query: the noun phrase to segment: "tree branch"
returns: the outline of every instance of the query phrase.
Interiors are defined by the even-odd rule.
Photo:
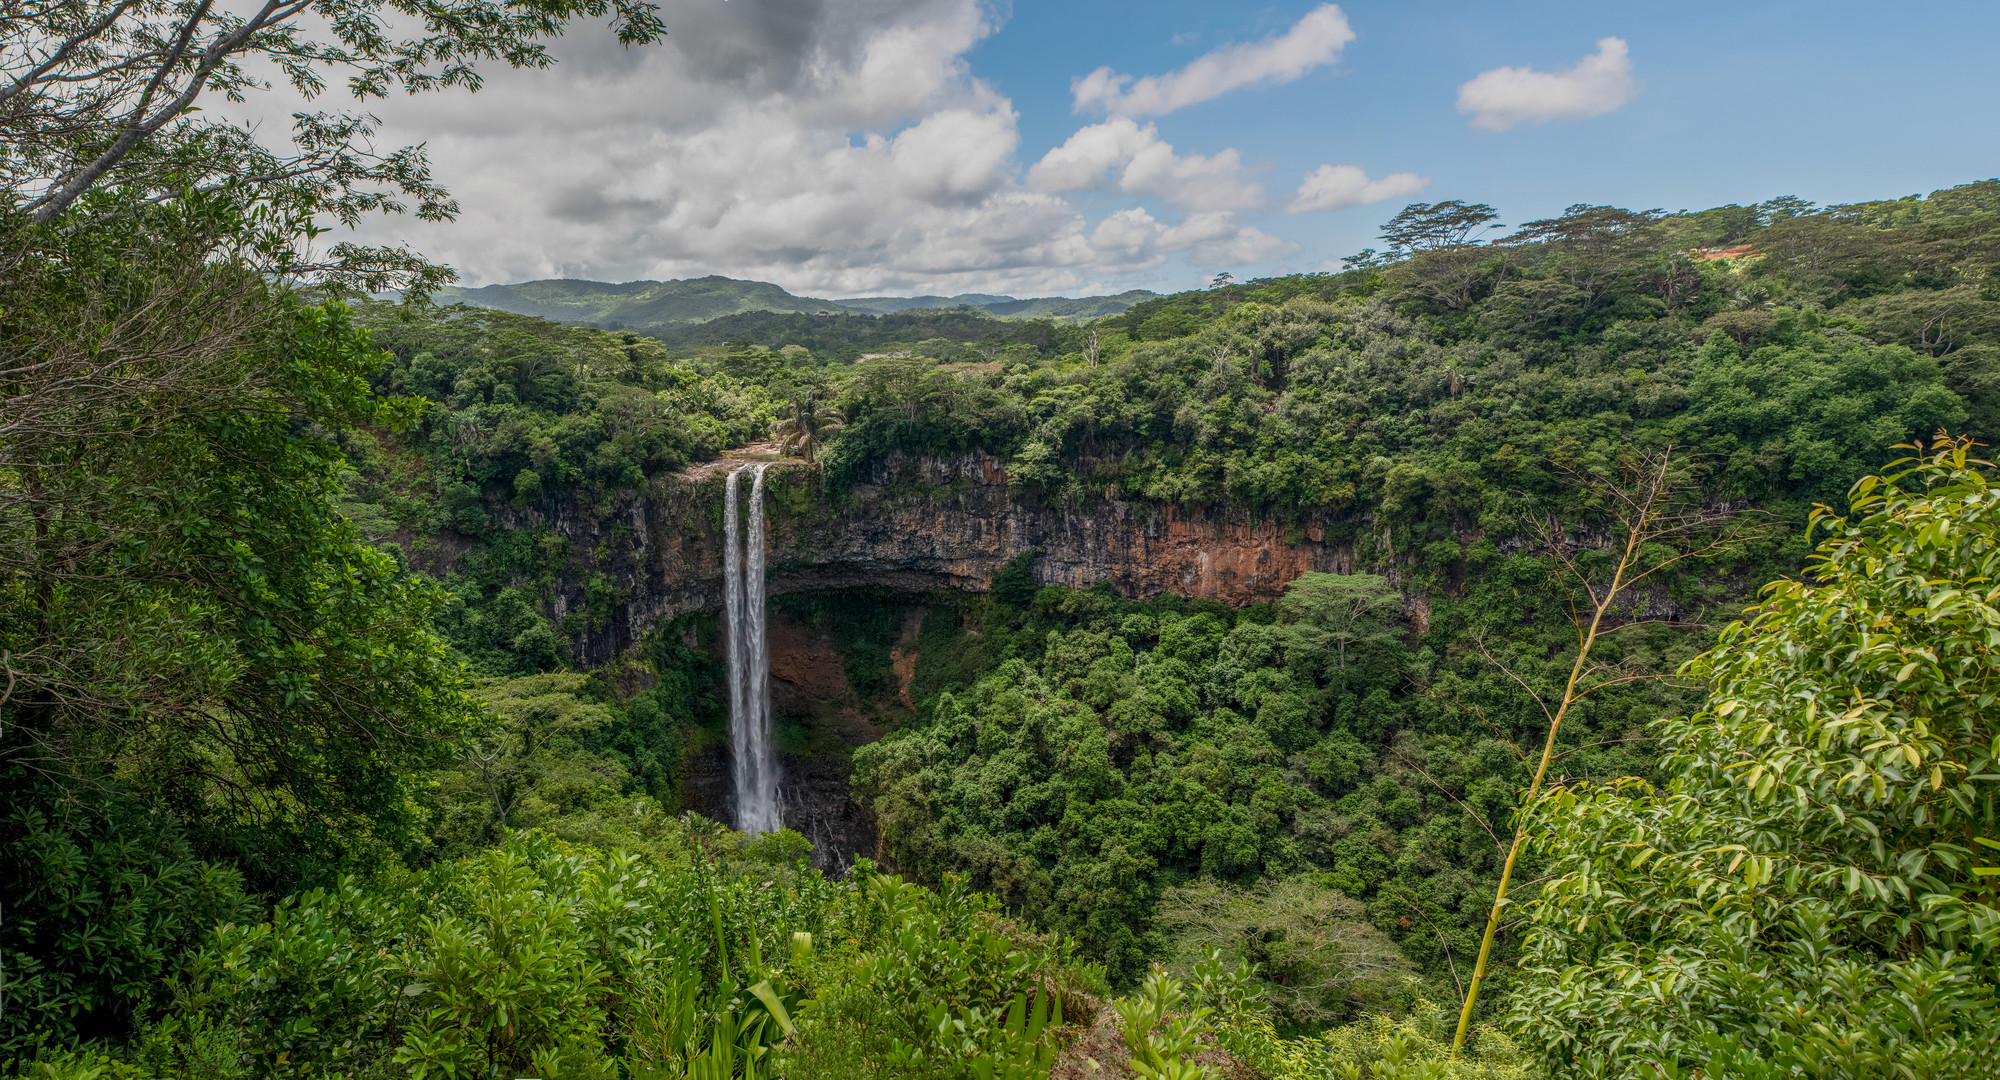
[[[28,204],[34,224],[46,224],[55,219],[138,146],[191,106],[222,61],[243,47],[252,36],[306,11],[310,0],[298,0],[289,4],[269,0],[258,14],[231,33],[221,36],[202,52],[183,90],[148,119],[145,115],[154,94],[179,63],[214,1],[205,0],[182,27],[175,45],[147,85],[117,141],[58,189]]]
[[[12,85],[0,90],[0,105],[33,86],[49,81],[63,82],[84,81],[96,77],[97,73],[76,77],[62,77],[52,80],[46,78],[49,72],[61,66],[80,45],[100,37],[135,4],[138,0],[120,0],[120,2],[95,24],[69,37],[43,62],[17,78]]]

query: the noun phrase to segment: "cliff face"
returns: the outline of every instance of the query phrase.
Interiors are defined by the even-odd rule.
[[[1084,587],[1101,581],[1134,598],[1173,593],[1239,604],[1276,597],[1287,583],[1309,571],[1352,572],[1356,545],[1329,537],[1342,524],[1311,516],[1297,522],[1199,511],[1107,496],[1056,504],[1010,491],[999,459],[976,453],[949,460],[892,460],[836,499],[823,492],[819,473],[797,462],[772,461],[766,474],[767,576],[770,595],[840,588],[985,591],[1002,566],[1026,550],[1039,552],[1031,567],[1038,582]],[[686,612],[719,610],[723,597],[722,507],[726,476],[750,458],[735,458],[652,479],[647,489],[595,507],[570,501],[501,514],[511,528],[552,528],[568,540],[569,557],[548,597],[550,615],[572,632],[572,659],[583,668],[602,667],[635,645],[651,628]],[[807,731],[813,752],[781,754],[780,795],[786,824],[808,836],[821,869],[843,872],[858,854],[881,858],[872,818],[848,793],[848,750],[878,738],[881,709],[907,708],[922,606],[914,606],[890,659],[900,693],[871,704],[856,697],[826,628],[797,624],[774,612],[770,625],[772,690],[776,714]],[[713,743],[691,756],[679,787],[681,805],[726,822],[735,818],[727,745]],[[442,575],[460,550],[447,544],[433,549],[431,570]],[[606,582],[614,601],[604,606]]]
[[[858,855],[884,862],[873,816],[852,798],[849,783],[851,749],[875,741],[883,734],[864,711],[868,707],[849,683],[843,658],[834,645],[828,627],[804,624],[774,612],[767,627],[773,712],[784,726],[796,725],[806,733],[800,741],[816,748],[811,752],[779,751],[779,797],[782,821],[812,843],[811,861],[822,871],[845,875]],[[680,786],[681,807],[724,822],[738,820],[728,745],[718,742],[705,746],[690,758]]]
[[[984,591],[1004,563],[1030,548],[1039,551],[1032,570],[1040,583],[1086,586],[1106,580],[1122,594],[1141,598],[1168,592],[1242,603],[1275,597],[1287,582],[1308,571],[1349,572],[1354,561],[1354,544],[1327,539],[1328,521],[1311,516],[1289,528],[1275,519],[1203,513],[1156,503],[1109,498],[1054,504],[1009,491],[999,460],[980,453],[949,460],[890,460],[836,503],[820,493],[817,475],[797,463],[774,462],[767,476],[767,562],[770,594],[863,586]],[[602,665],[639,640],[650,627],[687,611],[720,608],[723,595],[721,512],[724,478],[739,463],[725,460],[662,478],[602,516],[566,505],[550,516],[532,510],[511,515],[514,527],[553,526],[568,537],[574,560],[552,600],[557,619],[584,604],[584,582],[596,573],[610,578],[622,597],[609,620],[579,632],[573,654],[585,666]]]

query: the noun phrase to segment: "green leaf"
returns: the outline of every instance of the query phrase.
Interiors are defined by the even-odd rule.
[[[767,978],[750,987],[750,993],[763,1004],[785,1033],[789,1035],[794,1029],[790,1015],[781,999]]]

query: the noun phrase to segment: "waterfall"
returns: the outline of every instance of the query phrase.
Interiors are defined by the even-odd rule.
[[[725,487],[725,600],[731,736],[738,828],[755,836],[781,828],[778,792],[778,772],[771,718],[765,600],[763,494],[766,463],[742,466],[728,474]],[[737,501],[740,474],[747,468],[752,474],[746,537],[739,542]]]
[[[744,600],[742,548],[738,525],[739,468],[728,475],[725,486],[724,531],[725,619],[729,710],[735,786],[738,793],[739,807],[745,805],[744,794],[748,777],[744,767],[747,734],[745,722],[744,677],[747,660],[745,655],[743,617]]]

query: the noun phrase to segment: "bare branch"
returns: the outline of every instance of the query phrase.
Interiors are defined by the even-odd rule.
[[[1540,694],[1508,666],[1492,654],[1486,647],[1483,636],[1475,636],[1474,640],[1475,646],[1486,659],[1519,685],[1541,709],[1549,723],[1554,724],[1557,718]]]
[[[1433,778],[1419,765],[1412,761],[1400,752],[1391,748],[1391,752],[1404,764],[1418,772],[1430,784],[1464,810],[1493,839],[1497,849],[1504,850],[1505,846],[1499,839],[1497,834],[1483,817],[1456,795]]]
[[[1448,940],[1443,933],[1418,904],[1412,902],[1408,905],[1420,915],[1433,930],[1437,936],[1444,952],[1460,996],[1464,997],[1464,986],[1458,975],[1450,949]]]
[[[0,89],[0,105],[24,91],[49,79],[50,74],[66,63],[79,47],[102,36],[136,4],[137,0],[121,0],[118,4],[105,13],[101,18],[63,40],[60,46],[41,63],[33,66],[10,85]],[[100,69],[70,77],[60,77],[57,81],[93,81],[116,69]]]
[[[1477,707],[1468,705],[1475,715],[1479,717],[1495,734],[1505,744],[1514,752],[1524,768],[1528,766],[1528,761],[1527,757],[1514,740],[1508,736]]]
[[[204,0],[179,30],[174,46],[142,91],[118,139],[56,191],[28,204],[37,225],[52,221],[139,145],[188,109],[207,85],[211,75],[224,60],[238,51],[256,33],[307,10],[310,0],[300,0],[288,5],[271,0],[251,19],[205,48],[181,91],[150,117],[146,115],[157,90],[180,63],[194,35],[206,19],[213,0]]]
[[[1648,736],[1640,736],[1623,739],[1605,740],[1580,745],[1557,755],[1556,760],[1560,760],[1580,751],[1591,748],[1637,742],[1657,742],[1656,738]]]
[[[1480,642],[1480,651],[1533,696],[1549,720],[1542,756],[1521,802],[1524,811],[1538,804],[1551,764],[1557,759],[1556,748],[1561,727],[1572,708],[1595,691],[1652,676],[1633,672],[1610,678],[1597,677],[1611,668],[1592,663],[1589,657],[1599,637],[1623,627],[1606,623],[1618,601],[1654,572],[1681,559],[1719,554],[1735,541],[1722,537],[1649,567],[1642,565],[1647,546],[1682,537],[1719,524],[1721,517],[1702,508],[1678,509],[1673,504],[1673,448],[1669,447],[1650,460],[1631,462],[1624,473],[1633,479],[1629,487],[1577,472],[1584,491],[1617,508],[1612,514],[1625,538],[1608,580],[1599,584],[1575,557],[1568,530],[1553,514],[1533,519],[1545,553],[1557,564],[1563,577],[1590,598],[1588,606],[1580,610],[1573,594],[1568,598],[1572,621],[1579,635],[1578,649],[1560,699],[1554,710],[1513,671],[1498,663]],[[1518,814],[1514,838],[1501,872],[1478,957],[1454,1039],[1454,1054],[1463,1044],[1507,901],[1512,873],[1528,835],[1528,814]]]

